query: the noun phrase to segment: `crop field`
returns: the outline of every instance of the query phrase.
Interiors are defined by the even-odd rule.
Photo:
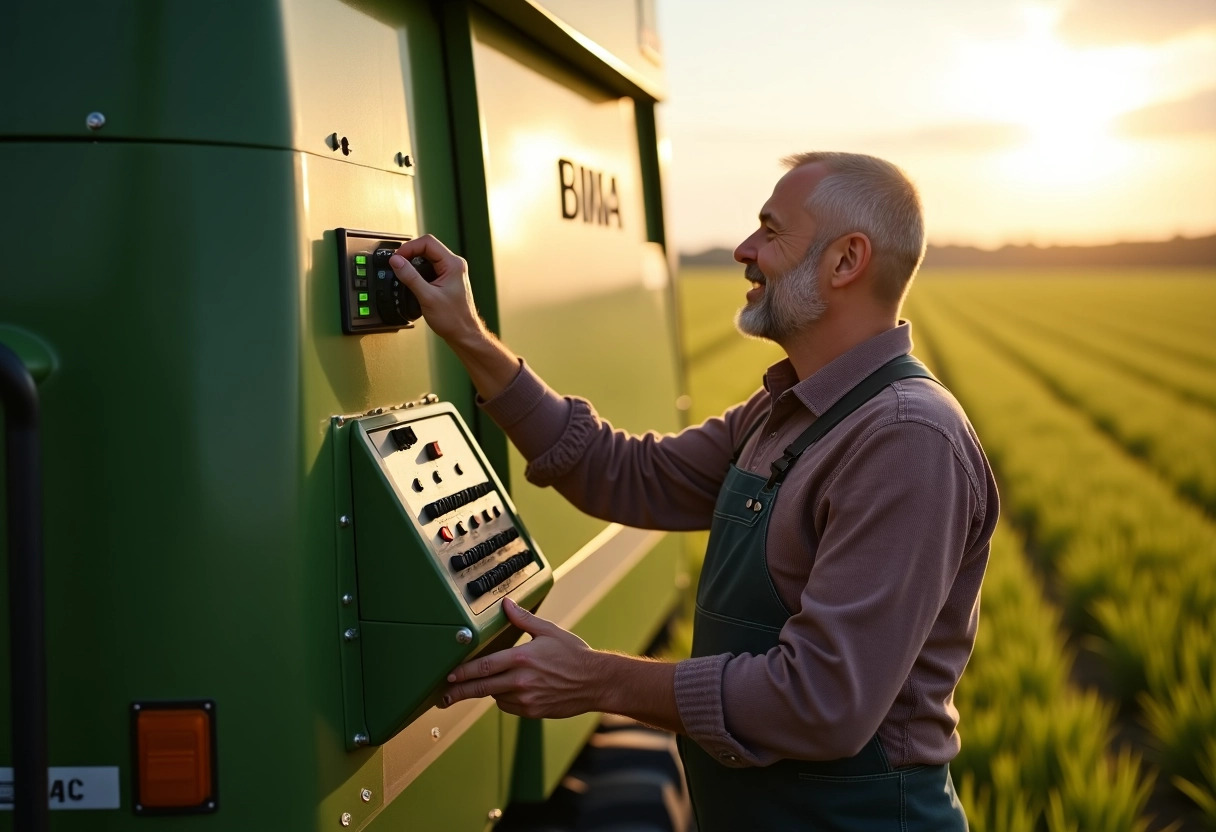
[[[914,351],[963,403],[992,462],[1001,492],[1002,513],[983,590],[979,639],[957,696],[963,747],[951,770],[976,832],[1106,832],[1216,829],[1216,275],[1213,271],[937,271],[919,275],[903,312],[913,325]],[[756,390],[765,367],[783,355],[776,346],[735,335],[731,321],[747,287],[740,270],[687,270],[678,283],[693,422],[716,414]],[[699,558],[705,536],[689,536],[689,554]]]

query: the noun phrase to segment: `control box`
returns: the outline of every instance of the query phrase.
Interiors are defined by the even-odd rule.
[[[552,570],[527,531],[505,489],[455,408],[448,403],[426,403],[346,422],[341,432],[348,434],[353,505],[353,538],[357,615],[356,637],[344,639],[349,649],[358,645],[364,717],[368,742],[382,743],[433,703],[445,683],[446,675],[458,664],[483,651],[510,646],[521,634],[508,623],[500,603],[507,595],[527,609],[535,609],[553,584]]]
[[[338,228],[335,233],[338,256],[338,276],[343,332],[349,335],[413,328],[413,322],[421,316],[421,308],[413,293],[398,280],[387,261],[403,243],[411,239],[409,235],[393,234]],[[431,283],[437,276],[432,265],[424,257],[415,257],[410,262],[423,278]]]

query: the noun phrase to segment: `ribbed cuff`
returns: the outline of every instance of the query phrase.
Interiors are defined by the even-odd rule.
[[[546,397],[552,393],[544,382],[527,367],[524,361],[520,359],[520,369],[513,380],[501,391],[491,399],[485,400],[478,396],[477,403],[499,426],[506,430],[527,417]]]
[[[676,664],[674,686],[677,708],[682,722],[689,737],[725,767],[739,768],[757,764],[755,760],[728,732],[725,725],[722,698],[722,688],[724,669],[731,656],[727,653],[684,660]]]

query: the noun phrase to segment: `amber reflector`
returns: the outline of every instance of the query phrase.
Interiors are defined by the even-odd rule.
[[[212,782],[211,714],[201,708],[169,709],[142,709],[136,716],[138,780],[138,804],[148,809],[199,807],[212,797]]]

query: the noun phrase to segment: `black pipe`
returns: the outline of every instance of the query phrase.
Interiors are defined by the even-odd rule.
[[[0,343],[0,400],[4,409],[8,545],[11,714],[14,781],[14,829],[23,832],[45,832],[49,828],[48,807],[48,741],[46,687],[44,569],[42,531],[42,480],[40,460],[39,399],[33,377],[18,356],[9,348]]]

